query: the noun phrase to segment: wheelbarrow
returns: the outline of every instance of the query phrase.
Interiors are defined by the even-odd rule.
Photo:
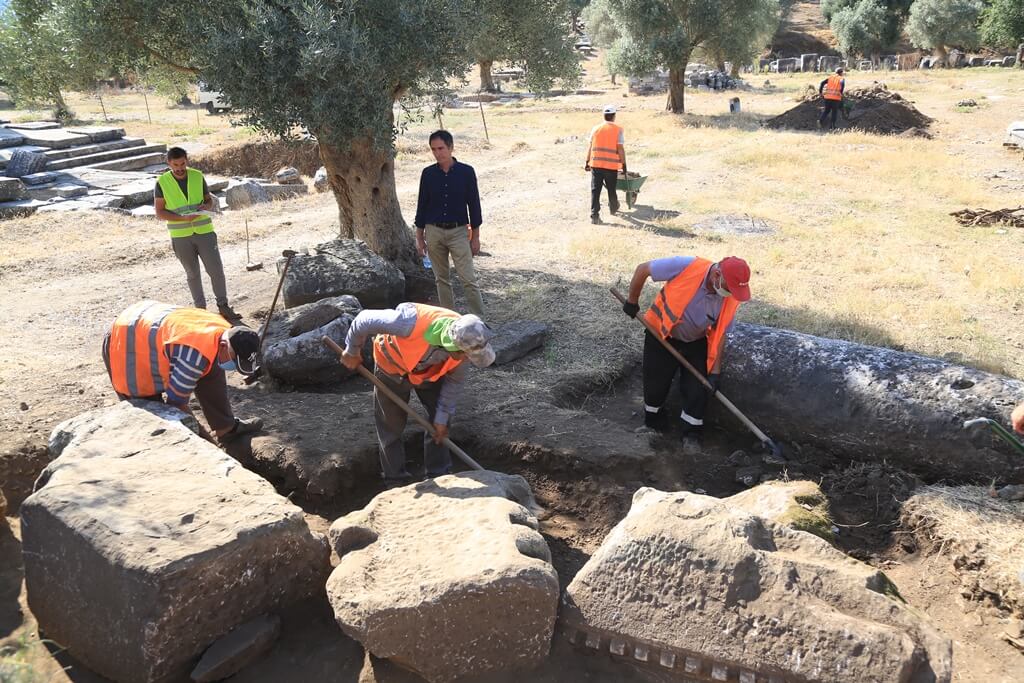
[[[620,173],[617,178],[616,189],[624,191],[626,200],[627,207],[631,210],[634,208],[638,194],[647,177],[634,173],[630,173],[628,177]]]

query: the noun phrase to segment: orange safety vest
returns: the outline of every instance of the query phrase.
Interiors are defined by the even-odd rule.
[[[413,385],[436,381],[462,363],[463,359],[450,358],[443,363],[436,364],[421,371],[414,370],[431,348],[431,344],[424,338],[428,327],[438,319],[449,318],[457,318],[461,315],[448,309],[422,304],[415,304],[417,315],[416,323],[412,332],[407,338],[388,334],[377,335],[374,340],[374,359],[378,368],[385,373],[401,377],[406,376]]]
[[[169,346],[173,344],[185,345],[197,349],[209,363],[208,373],[216,359],[222,334],[232,327],[220,315],[200,309],[180,307],[145,299],[129,307],[118,316],[112,327],[109,351],[112,383],[118,393],[134,397],[156,396],[166,391],[170,380]]]
[[[596,129],[592,135],[590,151],[590,165],[594,168],[613,170],[620,170],[621,163],[618,151],[618,144],[621,128],[610,122],[605,122]]]
[[[823,91],[823,95],[824,99],[841,101],[843,97],[842,92],[842,83],[843,79],[837,75],[833,75],[828,78]]]
[[[650,308],[645,315],[645,319],[664,339],[669,339],[673,328],[698,290],[703,284],[709,270],[714,263],[706,259],[695,258],[693,262],[675,277],[668,281],[656,297]],[[740,304],[736,297],[726,297],[724,301],[717,321],[707,330],[708,346],[707,369],[709,373],[714,366],[721,341]]]

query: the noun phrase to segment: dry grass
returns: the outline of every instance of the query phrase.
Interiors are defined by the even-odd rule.
[[[1019,574],[1024,571],[1024,508],[1022,504],[990,497],[987,488],[976,486],[953,487],[933,485],[920,490],[903,504],[903,519],[904,525],[938,546],[940,551],[965,555],[965,566],[977,568],[980,574],[979,583],[984,591],[997,594],[1002,603],[1024,611],[1024,588]]]

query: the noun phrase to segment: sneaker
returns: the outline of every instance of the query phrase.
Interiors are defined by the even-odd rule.
[[[257,417],[244,420],[235,419],[235,423],[231,430],[217,438],[222,443],[229,443],[245,435],[255,433],[261,431],[263,427],[263,423],[262,419]]]
[[[225,305],[218,305],[217,309],[220,315],[228,321],[233,323],[241,321],[242,317],[228,305],[224,304]]]

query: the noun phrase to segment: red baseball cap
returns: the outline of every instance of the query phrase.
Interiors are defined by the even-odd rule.
[[[719,267],[725,281],[727,289],[740,302],[748,301],[751,297],[749,282],[751,272],[749,266],[743,259],[730,255],[719,262]]]

